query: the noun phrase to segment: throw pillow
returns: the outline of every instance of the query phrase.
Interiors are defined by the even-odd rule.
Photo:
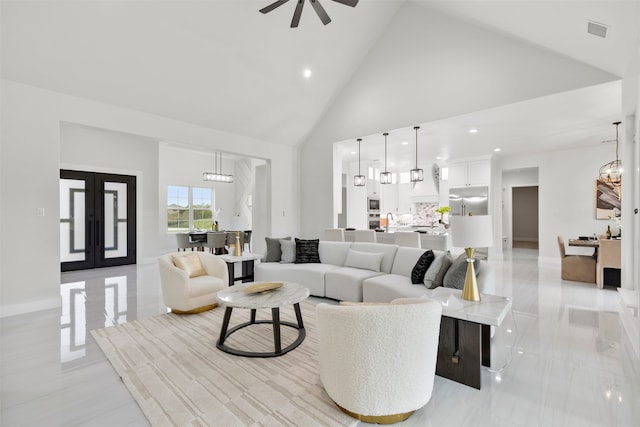
[[[282,239],[278,242],[280,242],[282,255],[281,258],[280,263],[294,263],[296,258],[296,244],[294,241]]]
[[[266,244],[267,248],[267,252],[263,262],[280,262],[282,253],[281,248],[280,240],[291,240],[291,237],[279,238],[273,238],[265,237]]]
[[[463,289],[468,264],[466,255],[467,254],[463,253],[455,259],[450,267],[446,273],[443,280],[443,286],[446,287],[458,289]],[[474,263],[474,268],[478,269],[479,260],[475,258]]]
[[[433,263],[435,256],[432,250],[426,250],[420,257],[413,268],[411,274],[411,280],[412,284],[424,284],[424,278],[427,271],[431,264]]]
[[[349,249],[345,262],[344,266],[375,271],[376,272],[380,272],[380,268],[382,259],[384,255],[383,253],[372,253],[360,251],[357,251]]]
[[[189,276],[191,278],[202,276],[207,274],[207,273],[202,264],[199,257],[197,253],[192,253],[187,255],[181,256],[173,256],[173,261],[175,266],[180,269],[186,272]]]
[[[452,262],[451,256],[449,251],[436,257],[427,270],[425,274],[424,281],[425,286],[430,289],[433,289],[437,287],[442,286],[444,276],[446,272],[450,266]]]
[[[306,240],[295,238],[295,253],[296,251],[295,263],[320,263],[320,259],[318,249],[319,243],[319,239]]]

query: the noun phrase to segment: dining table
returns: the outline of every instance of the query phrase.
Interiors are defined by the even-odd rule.
[[[593,248],[594,250],[593,257],[597,258],[598,251],[599,245],[599,240],[590,238],[591,239],[581,239],[568,239],[568,246],[577,247],[582,247]]]

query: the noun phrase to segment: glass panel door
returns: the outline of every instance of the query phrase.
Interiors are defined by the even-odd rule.
[[[136,178],[132,176],[61,170],[60,175],[60,235],[61,271],[67,271],[130,264],[136,264],[136,232],[135,211]]]

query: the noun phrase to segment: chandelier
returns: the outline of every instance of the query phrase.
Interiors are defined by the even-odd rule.
[[[227,174],[222,173],[222,154],[219,152],[215,152],[214,167],[214,172],[203,172],[203,181],[209,181],[227,183],[233,183],[234,180],[233,175]]]
[[[618,147],[619,143],[618,136],[618,127],[622,122],[615,122],[613,123],[616,127],[616,159],[601,166],[599,170],[599,179],[604,182],[614,187],[620,187],[621,185],[622,171],[623,173],[622,163],[618,157]]]

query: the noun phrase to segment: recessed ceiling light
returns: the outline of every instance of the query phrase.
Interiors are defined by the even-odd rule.
[[[353,155],[357,154],[357,152],[355,151],[351,151],[350,154]]]
[[[408,142],[406,141],[404,141],[400,144],[404,145],[408,145]]]
[[[303,76],[308,79],[309,78],[311,77],[312,73],[312,72],[309,68],[305,68],[303,72]]]
[[[436,156],[436,160],[440,160],[443,158],[440,156]]]
[[[474,128],[473,128],[469,130],[469,133],[474,134],[478,132],[478,129]]]
[[[495,147],[494,152],[500,152],[501,150],[501,148],[496,148]]]

